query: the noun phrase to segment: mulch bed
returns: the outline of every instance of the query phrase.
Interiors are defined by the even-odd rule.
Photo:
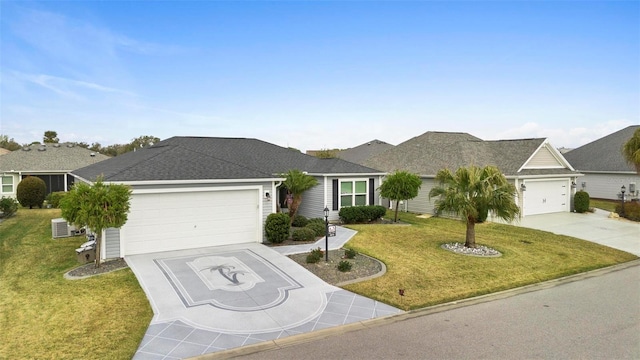
[[[124,259],[120,258],[121,259],[116,259],[102,262],[99,268],[96,268],[94,261],[80,266],[70,271],[66,274],[67,278],[83,278],[87,277],[106,273],[125,268],[129,267]]]
[[[382,272],[385,266],[379,261],[370,257],[358,253],[353,259],[347,259],[343,258],[345,251],[341,250],[329,250],[329,261],[325,263],[325,256],[317,263],[306,263],[307,253],[301,254],[289,255],[288,257],[295,261],[306,269],[326,282],[333,285],[344,285],[359,280],[363,280]],[[342,261],[349,261],[352,265],[352,270],[345,272],[338,271],[338,264]]]

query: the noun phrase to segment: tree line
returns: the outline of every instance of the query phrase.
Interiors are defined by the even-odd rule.
[[[158,137],[148,135],[144,135],[133,139],[131,142],[124,144],[115,144],[104,146],[97,142],[89,144],[85,142],[67,142],[77,146],[82,147],[102,154],[114,157],[137,149],[150,146],[160,141]],[[59,143],[60,141],[56,131],[48,130],[43,133],[42,141],[34,141],[30,143],[20,144],[7,135],[0,134],[0,147],[11,151],[18,150],[29,145],[45,143]]]

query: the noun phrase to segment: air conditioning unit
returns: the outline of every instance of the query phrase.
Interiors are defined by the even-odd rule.
[[[85,228],[77,229],[72,225],[69,225],[67,221],[62,218],[58,218],[56,219],[52,219],[52,238],[60,238],[81,235],[85,233]]]

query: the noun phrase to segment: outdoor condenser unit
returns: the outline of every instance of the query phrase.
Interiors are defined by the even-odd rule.
[[[85,230],[83,228],[78,230],[72,225],[69,225],[67,221],[62,218],[58,218],[56,219],[52,219],[52,238],[60,238],[74,236],[84,234]]]

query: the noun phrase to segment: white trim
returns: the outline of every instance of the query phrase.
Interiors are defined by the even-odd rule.
[[[513,175],[505,176],[506,179],[538,179],[559,178],[564,178],[579,177],[584,176],[584,174],[576,173],[572,174],[557,174],[535,175]]]
[[[384,176],[388,174],[388,173],[379,172],[377,173],[332,173],[328,174],[322,173],[308,173],[308,175],[323,177],[345,177],[356,176],[360,177],[365,176],[369,177],[372,176]]]
[[[517,171],[519,172],[525,169],[546,169],[567,168],[572,171],[576,171],[570,164],[562,155],[558,150],[551,146],[546,137],[541,144],[531,155]],[[550,151],[552,156],[560,163],[560,165],[552,166],[538,167],[526,168],[527,165],[532,159],[543,147]]]
[[[324,192],[323,197],[324,203],[324,207],[330,209],[330,211],[332,211],[331,208],[328,207],[328,201],[327,197],[328,191],[328,177],[326,176],[323,177],[324,181]]]
[[[104,182],[115,183],[132,186],[141,185],[176,185],[199,184],[210,184],[233,183],[263,182],[284,181],[286,178],[258,178],[256,179],[219,179],[187,180],[158,180],[136,181],[106,181]]]
[[[263,185],[249,185],[247,186],[240,186],[218,187],[200,187],[178,188],[146,189],[133,189],[131,194],[150,194],[173,193],[196,192],[226,191],[243,190],[259,190],[259,194],[262,194],[263,190]]]
[[[351,206],[356,206],[354,199],[355,195],[363,195],[355,192],[355,182],[364,181],[366,188],[364,195],[365,195],[365,205],[373,205],[369,203],[369,191],[370,193],[369,184],[369,178],[360,178],[342,179],[338,178],[338,209],[341,209],[343,207],[342,202],[341,184],[344,182],[351,182],[353,185],[353,192],[351,193],[352,199]]]

